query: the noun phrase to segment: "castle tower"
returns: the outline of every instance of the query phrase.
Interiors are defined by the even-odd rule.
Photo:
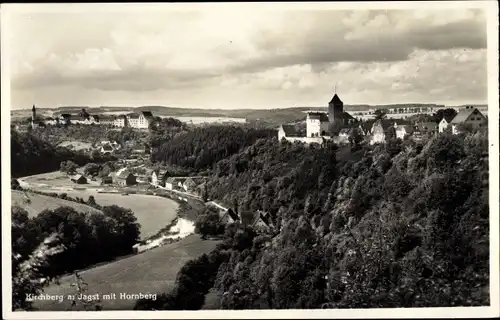
[[[328,119],[330,123],[333,123],[335,119],[342,119],[342,116],[344,112],[343,107],[343,103],[340,99],[336,93],[335,94],[329,103],[328,110]]]
[[[36,120],[36,110],[35,105],[33,105],[32,110],[32,122],[33,124]]]

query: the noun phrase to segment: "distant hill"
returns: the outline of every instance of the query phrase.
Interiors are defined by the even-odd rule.
[[[55,116],[62,113],[79,113],[83,107],[91,114],[102,114],[106,112],[120,112],[127,113],[147,110],[152,111],[155,116],[186,117],[217,117],[244,118],[249,122],[253,122],[257,121],[265,123],[271,126],[276,126],[280,124],[305,119],[305,111],[313,110],[320,111],[327,111],[327,106],[303,106],[286,108],[266,109],[202,109],[182,108],[153,105],[146,105],[135,107],[111,106],[104,106],[93,108],[87,108],[84,106],[64,106],[52,109],[44,109],[47,110],[52,110]],[[415,103],[407,103],[403,104],[395,104],[373,105],[364,104],[350,105],[345,105],[346,111],[362,111],[372,109],[403,108],[406,107],[445,107],[444,105]],[[16,110],[11,112],[13,117],[17,114],[27,115],[25,110]],[[487,105],[476,105],[479,107],[487,107]]]

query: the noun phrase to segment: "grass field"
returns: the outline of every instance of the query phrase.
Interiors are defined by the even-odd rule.
[[[92,147],[92,144],[87,142],[77,141],[65,141],[61,143],[57,146],[66,147],[72,146],[72,149],[77,150],[79,150],[88,149]]]
[[[15,190],[12,190],[11,195],[11,201],[12,205],[17,205],[25,209],[28,213],[30,217],[35,216],[42,211],[46,209],[52,210],[63,206],[67,206],[71,207],[80,212],[94,212],[99,213],[100,211],[96,209],[86,205],[70,201],[32,193],[27,193],[28,198],[26,199],[24,192]]]
[[[166,198],[154,196],[137,194],[130,194],[125,196],[120,193],[115,194],[107,193],[98,193],[96,189],[101,188],[97,183],[78,185],[70,182],[65,174],[60,172],[53,172],[26,177],[19,179],[21,186],[29,185],[29,187],[43,192],[65,193],[70,197],[78,197],[87,200],[92,194],[98,204],[103,206],[116,205],[132,210],[141,225],[141,238],[144,239],[155,234],[161,229],[170,223],[176,217],[177,213],[178,204],[173,200]],[[74,190],[74,188],[84,188],[84,190]]]
[[[141,238],[144,239],[157,233],[162,228],[169,224],[177,215],[178,204],[174,201],[170,199],[161,197],[147,195],[131,194],[124,196],[120,194],[98,193],[92,190],[75,190],[64,192],[71,197],[80,197],[87,200],[90,195],[94,196],[96,203],[103,206],[116,205],[132,210],[141,225]]]
[[[84,281],[88,283],[88,289],[87,294],[105,294],[116,293],[116,299],[102,301],[101,305],[104,310],[132,310],[135,304],[135,300],[120,299],[120,293],[136,294],[159,293],[168,292],[174,285],[177,273],[186,262],[214,249],[218,241],[206,240],[201,240],[199,235],[191,235],[178,242],[163,246],[149,251],[81,272]],[[46,288],[45,293],[51,295],[61,295],[65,297],[62,303],[55,301],[36,301],[35,306],[41,311],[63,311],[68,309],[72,303],[66,299],[68,294],[76,294],[75,289],[71,285],[74,281],[74,276],[66,276],[60,280],[60,285],[53,284]],[[80,303],[74,310],[82,308]]]

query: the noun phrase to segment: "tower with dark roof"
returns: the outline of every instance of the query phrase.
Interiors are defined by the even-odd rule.
[[[344,111],[343,107],[343,103],[340,99],[336,93],[335,94],[329,103],[328,108],[328,119],[330,123],[333,123],[335,119],[342,119],[342,118]]]
[[[33,124],[36,120],[36,110],[35,105],[33,105],[32,110],[32,122]]]

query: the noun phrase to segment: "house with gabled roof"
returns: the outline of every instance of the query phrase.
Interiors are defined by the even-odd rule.
[[[168,171],[165,169],[154,169],[151,175],[151,181],[153,185],[158,185],[164,187],[165,185],[165,183],[168,177]]]
[[[274,226],[272,222],[268,213],[260,211],[258,211],[256,215],[256,218],[252,224],[252,227],[256,232],[261,233],[266,233],[273,230]]]
[[[117,184],[121,186],[126,186],[133,185],[137,184],[136,176],[127,170],[120,170],[122,171],[116,173],[114,179]]]
[[[114,148],[108,143],[103,145],[102,146],[100,150],[101,153],[104,154],[112,154],[114,152]]]
[[[295,125],[285,124],[283,125],[281,125],[278,131],[278,140],[280,140],[280,142],[283,138],[290,137],[298,137],[299,135],[297,130],[296,129]]]
[[[482,128],[486,128],[488,124],[487,118],[475,107],[471,106],[467,106],[459,111],[459,113],[455,116],[451,122],[452,129],[452,133],[456,134],[460,133],[460,126],[468,126],[475,130],[481,129]]]
[[[413,134],[414,130],[414,126],[412,125],[400,125],[396,127],[396,138],[403,139],[406,137],[410,136]]]
[[[416,124],[421,132],[425,134],[433,134],[438,132],[438,123],[434,122],[422,122]]]
[[[439,133],[443,133],[445,131],[449,128],[450,128],[451,121],[453,120],[454,116],[444,116],[440,121],[438,124],[438,131]]]
[[[230,208],[226,210],[219,210],[220,223],[225,224],[229,224],[234,223],[240,220],[239,216],[235,213],[233,209]]]
[[[84,176],[80,174],[76,174],[69,177],[72,182],[79,184],[86,184],[87,182],[87,178]]]
[[[184,191],[189,192],[191,192],[195,190],[198,185],[202,184],[205,180],[204,178],[193,177],[189,177],[183,182],[183,186]]]

